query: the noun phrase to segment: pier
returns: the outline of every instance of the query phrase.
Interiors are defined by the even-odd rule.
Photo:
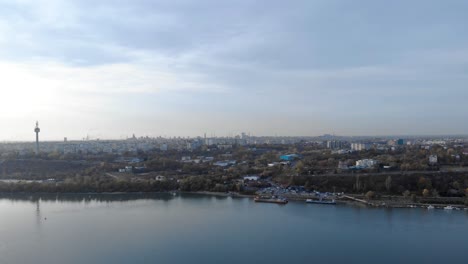
[[[348,195],[343,195],[339,198],[343,199],[344,198],[358,202],[363,203],[367,205],[373,205],[373,204],[365,200],[356,198]]]

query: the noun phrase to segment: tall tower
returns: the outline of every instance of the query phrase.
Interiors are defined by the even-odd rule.
[[[34,130],[34,131],[36,134],[36,154],[39,154],[39,134],[40,130],[39,125],[37,120],[36,122],[36,126]]]

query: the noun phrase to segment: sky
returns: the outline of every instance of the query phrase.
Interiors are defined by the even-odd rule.
[[[34,121],[39,120],[43,140],[95,138],[121,139],[130,136],[193,136],[204,135],[228,136],[245,132],[257,135],[313,136],[329,133],[340,135],[365,135],[468,134],[468,103],[468,0],[439,1],[435,0],[295,0],[291,1],[275,0],[252,1],[248,0],[134,0],[130,1],[112,0],[0,0],[0,140],[34,140]]]

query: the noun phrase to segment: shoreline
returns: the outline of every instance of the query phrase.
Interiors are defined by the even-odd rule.
[[[248,198],[253,198],[257,195],[250,195],[235,193],[224,193],[214,192],[204,191],[201,191],[197,192],[177,192],[175,193],[187,194],[191,194],[208,195],[226,197],[231,197]]]
[[[173,190],[175,191],[148,192],[0,192],[0,197],[10,195],[134,195],[157,194],[170,194],[174,193],[181,194],[189,194],[210,195],[214,196],[233,197],[252,198],[256,195],[249,195],[234,193],[227,193],[211,192],[207,191],[193,192],[179,191]]]
[[[143,195],[166,194],[174,194],[172,193],[181,194],[202,195],[223,197],[244,198],[253,198],[257,195],[251,195],[235,193],[225,193],[204,191],[194,192],[168,191],[162,192],[7,192],[0,192],[0,198],[8,198],[8,196],[23,195],[33,196],[34,195],[84,195],[82,196],[91,195],[107,195],[111,196],[124,195]],[[440,204],[434,204],[411,202],[397,202],[389,200],[380,200],[360,201],[346,200],[342,197],[335,198],[337,205],[356,206],[368,208],[409,209],[416,209],[414,208],[425,209],[431,205],[436,209],[441,210],[450,205],[455,210],[468,211],[468,206],[459,204],[452,204],[448,203]],[[287,197],[288,200],[296,202],[304,202],[305,204],[306,198],[305,197]]]

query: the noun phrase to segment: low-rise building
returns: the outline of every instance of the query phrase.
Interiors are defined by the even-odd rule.
[[[362,159],[364,160],[360,160],[356,161],[356,167],[359,168],[371,168],[378,164],[378,161],[371,159]]]
[[[247,181],[257,181],[261,178],[258,176],[246,176],[242,178],[244,179],[242,180]]]
[[[281,155],[280,157],[280,160],[285,161],[293,161],[297,159],[301,158],[301,156],[297,154],[289,154],[285,155]]]
[[[225,161],[218,161],[212,164],[215,166],[224,167],[226,167],[231,165],[235,165],[236,163],[236,161],[234,160],[227,160]]]
[[[159,175],[155,177],[155,180],[158,181],[166,181],[166,177],[161,175]]]
[[[343,170],[347,170],[349,168],[347,162],[341,161],[339,161],[338,165],[338,169]]]

